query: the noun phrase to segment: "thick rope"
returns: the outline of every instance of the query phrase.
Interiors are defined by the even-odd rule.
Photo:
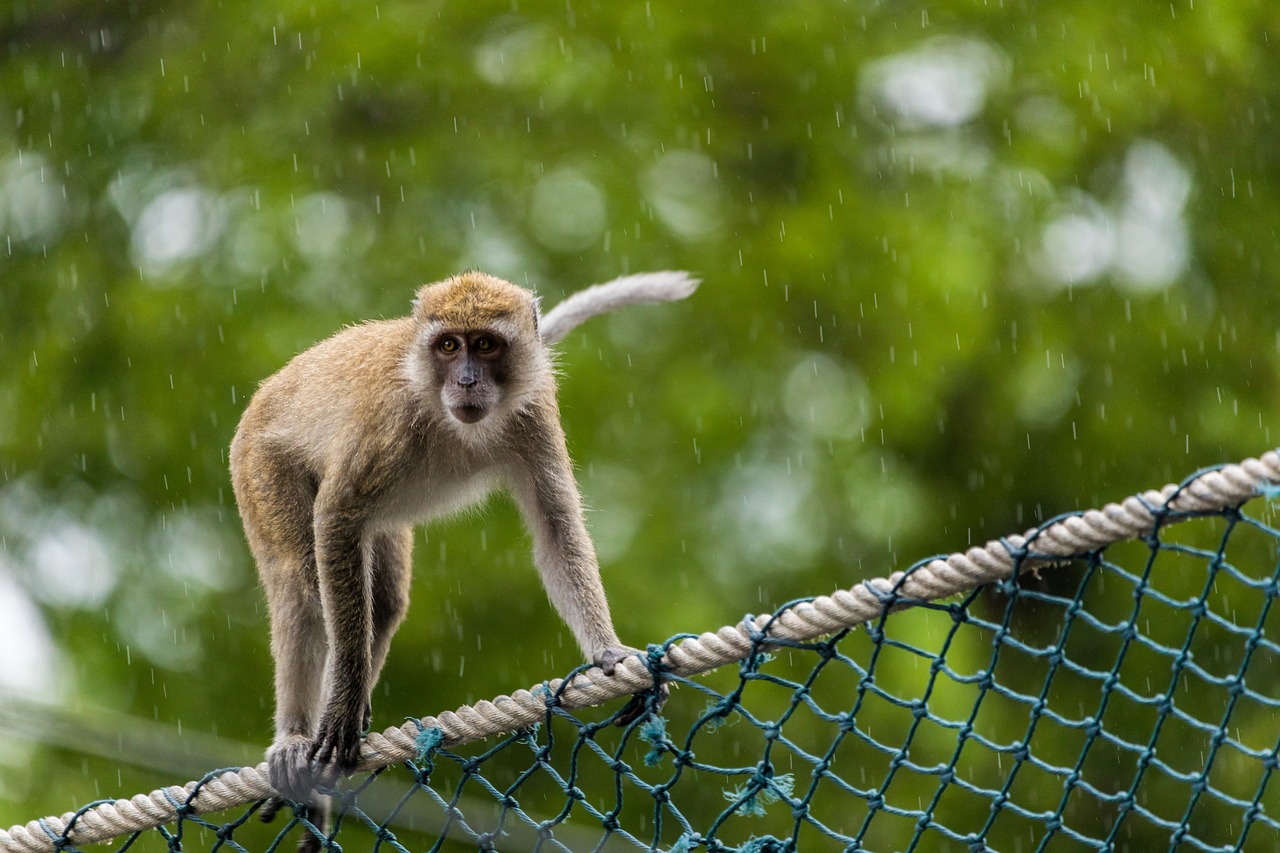
[[[1160,521],[1232,508],[1280,483],[1280,453],[1271,450],[1259,458],[1204,472],[1181,485],[1170,485],[1053,522],[1039,529],[960,552],[793,606],[780,614],[749,617],[736,625],[682,640],[666,650],[662,669],[683,678],[744,659],[759,647],[763,636],[800,642],[867,623],[896,608],[948,597],[1009,576],[1015,570],[1028,570],[1151,533]],[[366,772],[410,759],[419,753],[418,738],[424,729],[439,728],[445,748],[534,725],[545,718],[549,700],[566,709],[593,706],[652,687],[654,677],[643,660],[632,658],[619,664],[612,678],[592,667],[565,681],[557,679],[540,686],[368,735],[364,743],[359,771]],[[206,779],[122,799],[0,830],[0,853],[52,853],[61,838],[79,846],[170,823],[180,815],[216,812],[272,796],[265,762]]]

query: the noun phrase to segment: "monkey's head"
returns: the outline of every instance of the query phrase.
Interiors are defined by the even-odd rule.
[[[525,403],[532,391],[551,377],[549,356],[539,336],[537,298],[528,290],[482,273],[470,272],[419,289],[414,316],[420,327],[414,368],[409,371],[427,387],[422,390],[436,393],[449,421],[464,427],[502,419]]]

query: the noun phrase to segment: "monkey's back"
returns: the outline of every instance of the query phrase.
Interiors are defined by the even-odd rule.
[[[233,441],[233,455],[238,444],[261,441],[286,444],[306,458],[319,462],[338,445],[367,441],[365,433],[383,431],[378,429],[360,429],[397,415],[407,402],[401,365],[413,340],[414,325],[408,317],[368,322],[346,328],[297,355],[281,369],[263,381],[244,412]]]
[[[413,340],[413,324],[407,317],[350,326],[301,353],[261,384],[243,413],[231,445],[230,460],[233,488],[253,545],[253,527],[261,530],[310,528],[311,503],[325,474],[338,465],[365,464],[385,451],[386,438],[403,430],[402,422],[412,417],[400,365]],[[253,518],[256,513],[272,516]]]

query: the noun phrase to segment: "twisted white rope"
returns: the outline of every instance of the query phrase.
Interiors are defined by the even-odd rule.
[[[1145,536],[1154,529],[1158,517],[1170,513],[1213,512],[1237,506],[1280,482],[1280,452],[1270,451],[1257,458],[1203,473],[1183,486],[1170,485],[1067,518],[1027,534],[990,542],[884,578],[870,580],[790,608],[777,616],[764,615],[678,642],[668,649],[662,664],[676,676],[693,676],[747,657],[767,630],[768,637],[803,641],[879,619],[886,606],[902,606],[903,600],[929,601],[944,598],[1008,576],[1017,567],[1024,569],[1087,553],[1116,542]],[[592,706],[652,687],[652,677],[642,660],[631,658],[618,665],[612,678],[593,667],[565,682],[561,680],[486,701],[369,735],[364,742],[359,771],[368,771],[412,758],[418,753],[417,738],[423,729],[440,728],[446,748],[530,726],[545,719],[548,696],[558,694],[558,706],[570,709]],[[173,822],[180,812],[200,814],[221,811],[273,795],[265,764],[228,771],[202,784],[192,782],[93,806],[74,819],[74,812],[0,830],[0,853],[49,853],[64,833],[76,847]]]

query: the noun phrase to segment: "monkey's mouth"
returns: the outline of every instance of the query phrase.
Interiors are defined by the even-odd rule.
[[[468,424],[476,423],[485,417],[488,411],[486,407],[478,405],[468,404],[450,406],[450,412],[455,419],[463,423]]]

